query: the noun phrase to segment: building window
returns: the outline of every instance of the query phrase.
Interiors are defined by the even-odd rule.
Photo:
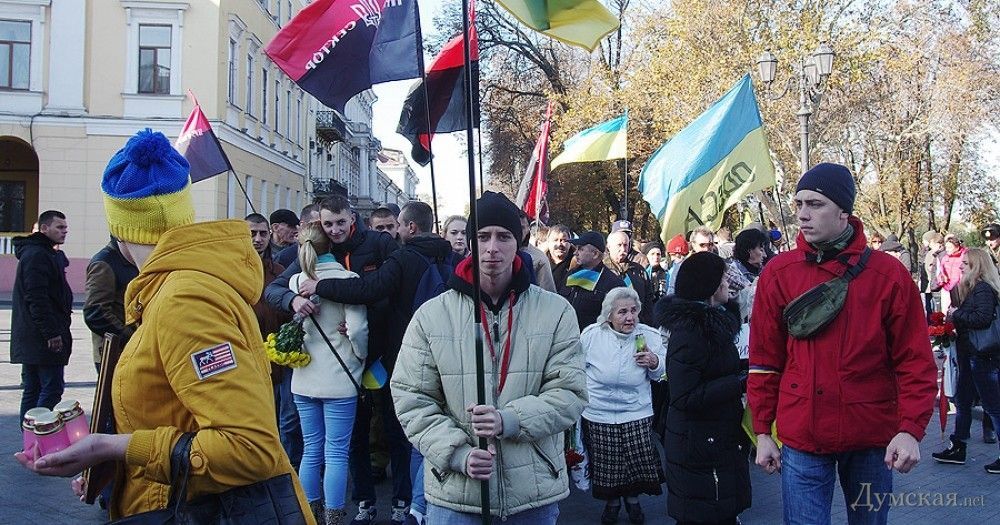
[[[298,144],[301,140],[301,127],[302,105],[302,100],[300,96],[295,104],[297,104],[296,111],[296,128],[295,139]]]
[[[237,84],[236,80],[237,76],[237,43],[234,39],[230,38],[229,43],[228,68],[228,99],[230,103],[234,104],[236,103],[237,89]]]
[[[247,78],[245,100],[245,108],[248,115],[253,116],[253,108],[252,97],[254,92],[253,87],[254,60],[252,52],[247,57]]]
[[[276,133],[279,131],[280,113],[280,96],[281,84],[280,79],[275,79],[274,86],[274,106],[275,112],[273,129]]]
[[[269,214],[268,209],[267,189],[267,185],[266,181],[261,181],[261,185],[260,200],[259,204],[260,208],[260,213],[266,216]]]
[[[246,176],[246,184],[245,188],[246,192],[245,196],[246,198],[246,211],[248,215],[254,207],[251,201],[251,195],[253,195],[254,188],[252,176]]]
[[[291,138],[290,130],[290,126],[292,119],[292,110],[291,112],[292,105],[292,101],[291,90],[286,90],[286,109],[285,130],[284,134],[286,138]]]
[[[267,124],[268,104],[268,85],[269,81],[267,68],[262,68],[261,83],[262,94],[261,103],[261,122],[265,125]]]
[[[30,56],[31,36],[31,21],[20,21],[0,20],[0,88],[7,89],[25,90],[29,89]]]
[[[148,25],[142,24],[139,28],[139,57],[138,80],[138,92],[150,94],[170,94],[171,54],[171,39],[172,27],[168,25]]]

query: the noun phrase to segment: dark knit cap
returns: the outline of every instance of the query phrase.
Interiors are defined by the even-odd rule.
[[[641,246],[640,252],[646,255],[653,249],[660,249],[662,255],[664,251],[662,243],[658,241],[652,241],[646,243]]]
[[[698,252],[684,260],[677,272],[675,288],[675,295],[684,299],[696,301],[704,301],[711,297],[719,287],[726,269],[726,263],[722,258],[712,252]]]
[[[809,170],[800,178],[795,191],[810,190],[822,194],[836,204],[844,211],[850,214],[852,213],[856,194],[856,187],[853,177],[848,169],[842,165],[831,163],[820,163]]]
[[[511,232],[518,241],[518,246],[521,246],[521,224],[517,206],[501,193],[486,191],[476,202],[476,209],[479,229],[490,226],[499,226]],[[467,220],[467,237],[472,239],[477,233],[472,230],[472,222]]]

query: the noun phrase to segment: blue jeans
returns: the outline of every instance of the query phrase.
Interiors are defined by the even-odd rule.
[[[295,401],[291,389],[292,369],[284,369],[281,382],[274,386],[275,403],[277,411],[277,424],[280,441],[294,469],[298,470],[303,455],[303,436]]]
[[[427,510],[427,504],[424,495],[424,476],[423,455],[414,447],[412,447],[410,466],[412,489],[411,510],[414,510],[422,514],[426,514]]]
[[[356,502],[368,501],[373,503],[377,500],[373,481],[369,442],[371,409],[380,410],[383,426],[389,450],[393,481],[393,499],[402,501],[407,505],[411,502],[412,488],[409,469],[411,458],[411,446],[404,433],[395,412],[388,384],[386,384],[378,396],[374,396],[374,403],[359,403],[351,444],[350,467],[353,484],[352,491],[352,499]]]
[[[436,525],[478,525],[482,523],[481,516],[477,514],[459,512],[429,503],[428,503],[426,523]],[[555,525],[559,514],[559,508],[555,502],[541,507],[524,511],[510,516],[504,521],[504,525]],[[499,520],[492,520],[498,523]]]
[[[303,396],[295,394],[294,398],[300,418],[304,440],[304,451],[299,472],[300,480],[307,498],[311,502],[324,499],[326,508],[335,509],[342,509],[345,504],[348,472],[348,459],[357,398],[322,399]]]
[[[51,366],[22,364],[21,381],[23,389],[20,410],[20,415],[22,420],[25,413],[32,408],[41,407],[52,409],[60,402],[64,389],[64,365]]]
[[[847,516],[849,525],[883,525],[887,523],[890,497],[892,490],[892,473],[883,462],[886,450],[882,448],[869,449],[833,454],[815,454],[796,450],[786,445],[781,450],[781,474],[784,520],[786,525],[829,525],[835,478],[839,475],[847,509]]]
[[[972,406],[977,391],[984,411],[984,418],[991,418],[994,424],[994,428],[1000,428],[1000,357],[971,357],[967,352],[959,352],[958,357],[958,379],[954,399],[956,410],[955,431],[951,438],[956,441],[965,442],[970,439],[970,430],[972,418]]]

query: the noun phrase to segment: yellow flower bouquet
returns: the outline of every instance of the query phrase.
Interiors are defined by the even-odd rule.
[[[269,334],[264,344],[267,357],[272,363],[293,368],[302,367],[308,365],[312,359],[303,346],[304,336],[304,330],[302,326],[302,320],[297,316],[294,320],[281,326],[277,334],[273,333]]]

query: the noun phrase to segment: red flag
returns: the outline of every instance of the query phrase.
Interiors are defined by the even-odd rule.
[[[417,0],[318,0],[306,6],[275,35],[265,48],[265,54],[300,87],[325,105],[343,113],[348,100],[377,83],[420,77],[422,62]]]
[[[464,80],[466,72],[464,61],[464,35],[458,35],[446,44],[432,62],[422,81],[417,83],[408,94],[402,109],[397,132],[407,138],[412,145],[411,157],[424,167],[430,162],[430,141],[435,133],[448,133],[466,129]],[[473,92],[474,124],[479,125],[479,91],[478,40],[474,25],[475,15],[473,11],[470,16],[473,23],[470,29],[470,54]]]
[[[188,92],[195,104],[177,140],[176,149],[183,155],[190,165],[190,175],[192,183],[200,181],[231,170],[232,166],[193,94]]]
[[[518,206],[525,212],[529,219],[536,220],[544,224],[548,222],[547,189],[548,154],[550,123],[553,102],[549,101],[544,122],[541,127],[541,132],[537,140],[531,157],[528,162],[526,171],[519,187],[516,201]]]

